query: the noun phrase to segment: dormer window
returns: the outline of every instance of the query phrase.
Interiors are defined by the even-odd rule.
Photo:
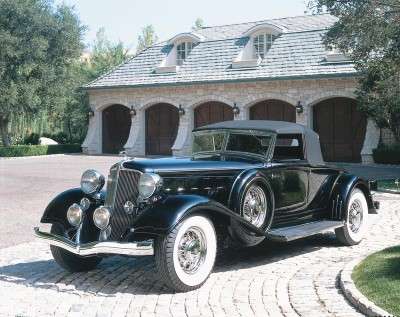
[[[177,52],[177,65],[180,66],[182,65],[184,61],[190,53],[193,47],[193,42],[183,42],[179,44],[178,44],[176,48]]]
[[[269,23],[262,23],[252,27],[242,34],[242,39],[247,41],[239,53],[232,62],[232,69],[254,68],[260,65],[263,59],[265,59],[269,51],[272,47],[274,41],[282,34],[286,32],[286,29],[284,27]]]
[[[264,59],[267,53],[270,49],[272,46],[273,42],[276,38],[277,36],[268,33],[265,33],[254,36],[253,40],[254,58],[257,59],[259,58]]]

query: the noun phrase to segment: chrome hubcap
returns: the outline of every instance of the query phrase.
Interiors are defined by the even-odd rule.
[[[352,202],[352,203],[350,207],[349,216],[349,222],[350,228],[352,232],[357,233],[360,229],[362,224],[363,218],[363,211],[361,203],[358,199],[357,199]]]
[[[184,272],[191,274],[195,273],[203,263],[205,259],[207,248],[205,234],[200,228],[196,227],[190,227],[184,234],[180,240],[178,247],[178,257],[179,263]]]
[[[267,212],[267,203],[265,194],[262,188],[256,185],[252,185],[248,190],[245,196],[243,206],[243,217],[257,227],[261,227],[264,223],[266,218]]]

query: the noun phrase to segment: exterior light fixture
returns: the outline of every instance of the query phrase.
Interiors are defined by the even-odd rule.
[[[131,112],[129,112],[131,117],[132,117],[136,116],[137,112],[136,111],[133,107],[134,106],[131,106],[130,111]]]
[[[234,103],[233,110],[234,115],[238,115],[240,113],[240,109],[239,108],[236,104],[237,103]]]
[[[93,110],[89,110],[88,115],[90,116],[88,117],[93,117],[94,115],[94,111]]]
[[[179,105],[178,111],[180,116],[183,116],[185,113],[185,111],[183,107],[181,106],[183,105]]]
[[[300,114],[304,112],[304,107],[302,103],[300,102],[302,101],[298,101],[297,105],[296,106],[296,111],[299,115]]]

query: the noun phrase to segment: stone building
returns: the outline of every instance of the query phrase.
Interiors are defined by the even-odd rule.
[[[124,148],[131,156],[156,155],[184,155],[190,153],[191,141],[191,131],[194,127],[223,120],[259,119],[282,120],[295,122],[309,126],[319,133],[325,161],[369,162],[372,158],[372,149],[376,147],[379,139],[379,131],[373,123],[356,109],[355,90],[357,86],[357,74],[351,62],[342,54],[334,50],[327,50],[322,41],[322,36],[335,21],[334,17],[324,14],[200,28],[192,32],[178,34],[168,41],[152,46],[125,63],[87,85],[92,111],[87,136],[82,146],[85,153],[116,153]]]

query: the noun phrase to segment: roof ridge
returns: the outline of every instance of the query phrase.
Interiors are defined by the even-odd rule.
[[[249,24],[254,23],[258,23],[268,21],[279,21],[287,19],[305,17],[321,16],[326,15],[332,15],[328,13],[321,13],[319,14],[307,14],[301,15],[289,16],[281,18],[272,18],[260,20],[252,21],[237,23],[232,23],[219,25],[205,26],[199,29],[201,30],[213,28],[224,27],[228,26],[241,25]]]

